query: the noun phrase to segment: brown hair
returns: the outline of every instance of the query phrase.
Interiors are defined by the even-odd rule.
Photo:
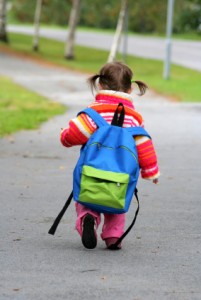
[[[88,81],[92,91],[92,93],[94,89],[97,90],[96,80],[99,79],[99,84],[101,85],[102,89],[109,90],[119,91],[124,92],[128,92],[131,88],[132,82],[136,83],[138,86],[140,91],[140,95],[143,95],[148,87],[147,86],[146,84],[141,81],[132,81],[133,73],[131,69],[128,66],[121,62],[111,62],[113,63],[108,63],[103,66],[100,70],[99,74],[94,75],[89,78]]]

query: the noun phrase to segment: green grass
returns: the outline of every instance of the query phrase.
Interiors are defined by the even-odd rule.
[[[141,59],[129,57],[127,62],[135,72],[136,76],[133,78],[145,81],[150,88],[163,95],[174,98],[176,100],[184,102],[201,102],[201,73],[196,71],[185,68],[175,65],[171,65],[171,77],[169,80],[165,80],[162,78],[163,70],[163,63],[159,61],[153,60]]]
[[[197,71],[174,65],[171,66],[171,79],[165,81],[162,76],[163,72],[163,62],[151,59],[145,59],[132,56],[128,56],[126,63],[131,67],[135,74],[134,79],[145,81],[149,87],[157,92],[180,101],[187,102],[201,102],[201,73]],[[40,51],[37,53],[32,51],[32,37],[19,34],[9,34],[10,42],[9,48],[24,54],[25,55],[29,55],[38,59],[42,59],[48,62],[52,62],[58,65],[68,68],[89,73],[96,73],[107,60],[108,56],[108,51],[100,50],[78,46],[75,47],[75,60],[64,60],[64,43],[42,38],[40,40]],[[120,55],[118,59],[122,59]]]
[[[34,129],[38,127],[41,123],[46,121],[50,118],[58,114],[62,114],[66,111],[66,107],[57,103],[48,100],[44,97],[39,96],[35,93],[28,91],[20,86],[14,83],[9,79],[4,77],[0,77],[0,135],[1,137],[5,135],[13,133],[20,130],[27,129]]]

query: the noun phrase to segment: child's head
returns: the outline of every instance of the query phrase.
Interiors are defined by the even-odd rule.
[[[107,63],[100,69],[99,74],[97,74],[89,78],[88,81],[90,85],[92,90],[97,89],[96,80],[99,79],[98,84],[99,82],[98,88],[99,86],[99,89],[107,90],[122,91],[120,92],[130,93],[132,90],[132,82],[135,82],[138,86],[140,90],[140,95],[143,95],[145,93],[147,86],[146,84],[140,81],[132,81],[133,73],[131,69],[128,66],[121,62],[113,62],[111,63]]]

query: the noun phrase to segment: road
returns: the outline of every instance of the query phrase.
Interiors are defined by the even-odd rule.
[[[0,189],[0,226],[1,230],[0,253],[0,300],[108,300],[112,299],[121,300],[201,300],[201,267],[200,263],[201,247],[201,235],[200,231],[201,219],[201,187],[200,183],[201,173],[201,129],[201,104],[183,104],[169,101],[165,98],[150,92],[141,98],[134,96],[137,109],[141,112],[145,119],[146,128],[152,136],[158,153],[160,169],[162,174],[159,185],[154,185],[150,182],[140,180],[138,185],[141,209],[135,227],[124,241],[122,250],[115,252],[107,251],[99,237],[97,248],[91,251],[84,248],[74,228],[75,218],[74,204],[71,205],[59,227],[55,237],[48,235],[48,230],[72,188],[72,172],[79,153],[79,147],[67,149],[59,144],[59,132],[77,112],[93,99],[86,83],[86,75],[58,68],[43,65],[0,52],[0,74],[8,77],[25,87],[49,98],[66,104],[69,108],[66,114],[54,118],[36,130],[22,132],[0,139],[0,170],[1,174]],[[134,202],[127,216],[127,224],[131,222],[135,209]]]
[[[133,55],[139,56],[140,57],[151,58],[160,60],[164,60],[165,54],[165,45],[166,43],[164,38],[160,38],[154,37],[155,38],[136,36],[138,35],[129,35],[127,45],[127,53]],[[201,71],[201,42],[195,41],[173,40],[172,45],[172,62],[179,65],[199,71]],[[110,49],[113,37],[112,33],[104,33],[88,31],[79,31],[78,29],[76,36],[76,44],[96,48],[107,50]],[[45,28],[41,28],[40,33],[41,36],[61,41],[66,41],[67,31],[60,29]],[[18,26],[8,25],[8,31],[15,32],[20,32],[26,34],[33,34],[33,27]],[[121,49],[123,47],[121,44]]]

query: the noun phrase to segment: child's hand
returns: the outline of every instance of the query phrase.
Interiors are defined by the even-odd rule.
[[[153,183],[156,184],[160,183],[159,182],[158,178],[154,179],[153,178]]]
[[[64,128],[61,128],[60,135],[60,140],[62,136],[63,131],[64,133]]]

